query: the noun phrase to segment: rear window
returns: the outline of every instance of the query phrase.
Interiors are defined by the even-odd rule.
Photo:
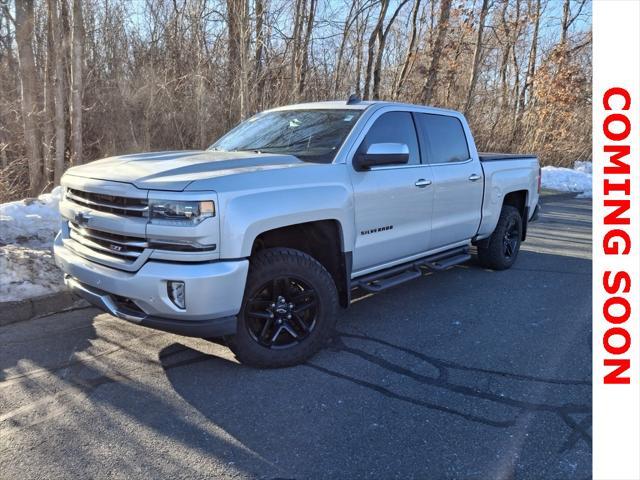
[[[416,114],[415,117],[417,121],[418,131],[420,136],[428,146],[428,152],[426,161],[431,164],[449,163],[467,161],[470,157],[466,137],[461,123],[457,118],[450,116],[430,114]]]

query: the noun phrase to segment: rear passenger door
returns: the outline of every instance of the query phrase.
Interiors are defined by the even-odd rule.
[[[477,232],[481,219],[481,213],[484,185],[483,172],[478,159],[472,158],[462,122],[455,116],[438,114],[414,113],[421,143],[425,152],[423,162],[427,162],[432,167],[434,197],[431,226],[430,249],[439,248],[472,238]]]

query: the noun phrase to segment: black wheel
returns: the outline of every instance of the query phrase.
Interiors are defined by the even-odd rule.
[[[485,241],[478,245],[478,259],[483,266],[496,270],[502,270],[510,268],[516,260],[520,247],[522,235],[522,219],[520,213],[517,208],[506,204],[502,209],[501,214],[496,227],[492,235]]]
[[[237,334],[228,341],[231,348],[242,363],[260,367],[284,367],[301,363],[318,351],[332,333],[335,325],[338,300],[336,286],[331,276],[321,264],[310,256],[297,250],[282,248],[265,249],[252,257],[242,307],[238,317]]]

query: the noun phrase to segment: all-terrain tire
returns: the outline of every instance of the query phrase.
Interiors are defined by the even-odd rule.
[[[319,262],[309,255],[298,250],[287,248],[271,248],[260,251],[250,258],[250,266],[242,306],[238,316],[237,332],[227,343],[241,363],[263,368],[275,368],[291,366],[302,363],[322,348],[333,333],[335,327],[338,296],[336,286],[331,275]],[[304,315],[309,316],[311,312],[296,315],[294,306],[287,312],[297,320],[290,320],[289,328],[301,334],[299,342],[286,331],[282,331],[282,335],[294,343],[289,346],[266,346],[262,342],[268,342],[277,327],[275,321],[287,323],[285,309],[291,304],[289,299],[304,296],[304,291],[311,292],[304,300],[306,306],[314,296],[313,325],[308,331],[304,331],[304,323],[298,323],[297,319]],[[268,289],[279,281],[278,287],[273,286],[274,305],[278,303],[275,288],[284,298],[288,296],[283,291],[289,292],[289,297],[282,304],[283,314],[271,304],[264,305],[267,318],[255,318],[255,305],[265,303],[272,295]],[[264,336],[259,321],[271,321],[268,335]],[[265,317],[261,309],[259,316]]]
[[[522,219],[519,211],[516,207],[509,205],[504,205],[501,212],[497,225],[492,235],[486,240],[478,244],[478,258],[479,262],[482,266],[496,270],[504,270],[510,268],[516,261],[520,247],[522,235]]]

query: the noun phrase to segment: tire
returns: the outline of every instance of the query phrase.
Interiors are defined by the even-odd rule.
[[[495,270],[504,270],[510,268],[516,261],[520,247],[522,235],[522,219],[518,209],[510,205],[504,205],[501,212],[496,228],[490,237],[485,241],[478,244],[478,260],[482,266]]]
[[[302,363],[321,349],[333,333],[335,326],[338,295],[335,283],[326,269],[312,257],[300,251],[287,248],[273,248],[260,251],[250,259],[250,267],[242,305],[239,315],[236,334],[228,340],[228,344],[241,363],[262,368],[275,368],[291,366]]]

